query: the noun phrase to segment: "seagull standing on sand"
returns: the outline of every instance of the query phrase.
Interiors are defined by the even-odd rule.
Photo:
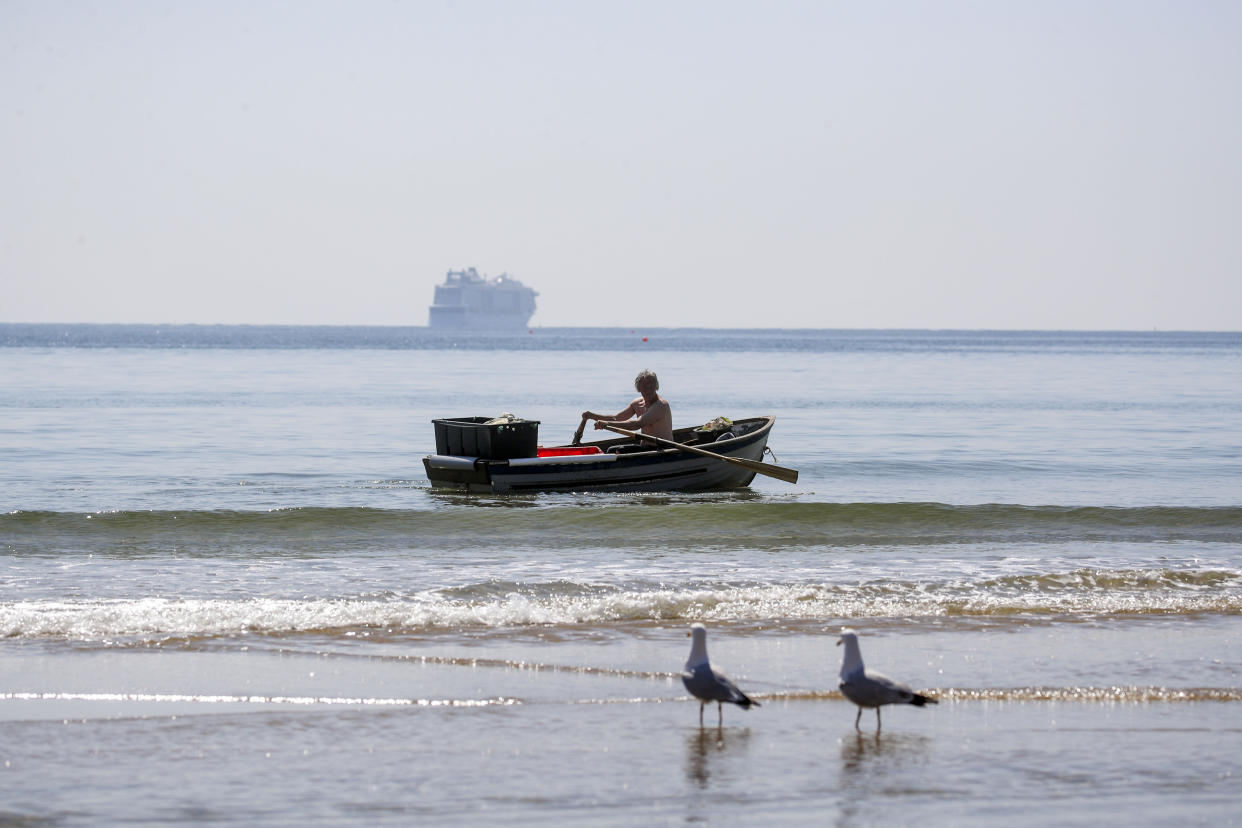
[[[855,726],[858,730],[863,707],[875,708],[877,716],[877,734],[881,728],[880,707],[887,704],[908,704],[919,706],[938,703],[936,699],[915,692],[907,685],[876,672],[865,670],[856,633],[848,628],[843,630],[836,644],[845,646],[844,656],[841,668],[839,689],[846,698],[858,705]]]
[[[716,701],[718,705],[718,726],[722,726],[723,719],[722,708],[723,702],[731,702],[745,709],[753,705],[760,706],[758,702],[752,700],[739,690],[728,677],[713,670],[708,659],[706,643],[706,627],[700,623],[696,623],[691,626],[692,647],[682,675],[683,682],[687,690],[700,701],[700,726],[703,727],[703,710],[707,702]]]

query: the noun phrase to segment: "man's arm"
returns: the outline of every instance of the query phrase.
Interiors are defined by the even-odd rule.
[[[637,413],[635,405],[631,405],[627,410],[622,412],[613,420],[597,420],[595,427],[597,430],[603,428],[602,422],[609,422],[614,426],[631,430],[639,430],[647,428],[669,418],[670,409],[667,403],[662,400],[651,405],[641,414],[630,420],[624,418]]]
[[[626,420],[635,414],[634,404],[632,402],[627,408],[615,415],[603,415],[590,411],[583,412],[582,417],[588,419],[593,419],[597,421],[614,422]]]

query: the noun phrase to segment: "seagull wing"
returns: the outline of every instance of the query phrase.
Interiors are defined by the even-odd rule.
[[[691,694],[703,701],[731,702],[745,708],[759,705],[747,696],[725,675],[712,669],[707,663],[698,666],[692,671],[685,671],[682,675],[684,685]]]
[[[840,689],[845,696],[858,705],[868,707],[876,707],[889,704],[913,703],[917,694],[906,684],[876,672],[865,670],[850,675],[840,683]]]

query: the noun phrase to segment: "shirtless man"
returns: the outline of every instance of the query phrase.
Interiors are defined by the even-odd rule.
[[[595,419],[595,429],[602,429],[605,423],[630,430],[640,430],[644,434],[668,440],[673,440],[671,408],[668,402],[657,394],[659,383],[655,373],[644,369],[635,380],[635,388],[641,396],[616,415],[601,415],[590,411],[582,412],[583,419]]]

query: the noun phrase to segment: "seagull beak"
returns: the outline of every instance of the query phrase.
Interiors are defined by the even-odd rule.
[[[836,643],[836,646],[841,646],[842,644],[842,639],[839,638]]]

